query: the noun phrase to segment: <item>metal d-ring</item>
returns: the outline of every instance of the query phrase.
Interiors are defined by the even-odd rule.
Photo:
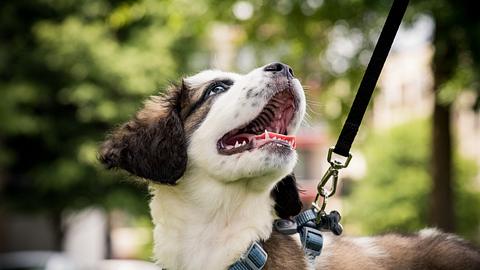
[[[340,161],[336,159],[332,160],[332,158],[334,151],[334,147],[330,147],[328,152],[327,159],[328,163],[333,167],[338,170],[344,168],[346,168],[349,164],[352,158],[352,156],[349,152],[348,158],[347,156],[343,163]]]

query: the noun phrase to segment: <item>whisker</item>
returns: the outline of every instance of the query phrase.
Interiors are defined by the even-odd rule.
[[[311,124],[311,120],[310,122],[309,119],[308,120],[306,116],[302,121],[302,124],[301,125],[307,128],[311,128],[314,126]]]
[[[308,103],[313,104],[323,104],[324,102],[319,100],[310,99],[306,102]]]

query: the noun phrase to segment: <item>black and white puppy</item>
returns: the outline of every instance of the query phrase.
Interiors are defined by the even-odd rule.
[[[294,178],[290,175],[296,162],[295,134],[304,117],[306,104],[302,87],[289,66],[281,63],[272,63],[243,75],[215,70],[207,70],[182,80],[181,85],[172,87],[163,95],[150,98],[132,120],[121,126],[108,137],[100,150],[100,160],[110,168],[121,168],[135,175],[149,180],[152,196],[150,207],[154,224],[155,258],[162,267],[169,269],[226,269],[241,257],[253,241],[261,241],[269,257],[265,269],[311,269],[295,236],[286,236],[272,231],[272,223],[276,217],[288,218],[299,213],[301,206]],[[406,237],[392,235],[370,238],[357,238],[325,236],[323,254],[316,259],[315,269],[480,269],[480,254],[452,235],[442,234],[434,230],[425,230],[417,235]]]

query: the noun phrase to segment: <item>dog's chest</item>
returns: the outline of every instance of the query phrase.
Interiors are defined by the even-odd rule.
[[[178,196],[161,191],[154,191],[152,200],[150,205],[155,226],[154,233],[155,247],[154,254],[159,264],[168,269],[226,269],[242,255],[253,241],[267,238],[271,235],[273,217],[271,213],[271,200],[267,197],[261,201],[257,198],[243,198],[237,201],[243,204],[232,206],[216,204],[210,197],[211,206],[195,203],[189,200],[179,200]]]

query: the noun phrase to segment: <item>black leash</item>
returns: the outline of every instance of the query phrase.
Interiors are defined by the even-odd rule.
[[[320,255],[323,245],[323,239],[321,231],[331,231],[334,235],[339,235],[343,232],[343,228],[340,223],[341,217],[337,211],[331,211],[328,215],[325,211],[327,199],[335,194],[340,169],[347,167],[352,157],[350,153],[350,149],[358,130],[387,57],[409,2],[409,0],[395,0],[391,8],[371,58],[364,75],[349,113],[338,140],[335,146],[329,149],[327,160],[331,165],[317,186],[317,194],[311,208],[304,211],[294,217],[294,220],[284,219],[275,220],[274,227],[278,232],[286,235],[299,233],[302,245],[309,262],[313,265],[316,257]],[[323,199],[321,206],[317,205],[320,195]],[[331,188],[326,188],[326,185],[332,180]],[[334,157],[335,154],[343,158]]]
[[[374,50],[371,58],[364,75],[349,113],[333,151],[335,153],[345,157],[349,156],[351,146],[354,140],[361,123],[366,110],[385,62],[405,12],[410,0],[395,0],[391,8]]]
[[[361,82],[350,111],[341,132],[335,147],[329,149],[327,160],[331,165],[317,186],[317,194],[311,210],[315,212],[317,216],[316,221],[317,227],[324,223],[331,218],[332,213],[326,215],[325,210],[327,199],[335,194],[340,169],[347,167],[352,157],[350,150],[363,118],[383,67],[410,0],[394,0],[391,8],[374,50],[371,58]],[[342,229],[339,223],[341,216],[334,210],[336,223],[332,231],[341,233]],[[320,207],[318,203],[320,197],[324,198]],[[331,187],[326,189],[326,185],[331,181]],[[335,158],[334,154],[338,155]]]

